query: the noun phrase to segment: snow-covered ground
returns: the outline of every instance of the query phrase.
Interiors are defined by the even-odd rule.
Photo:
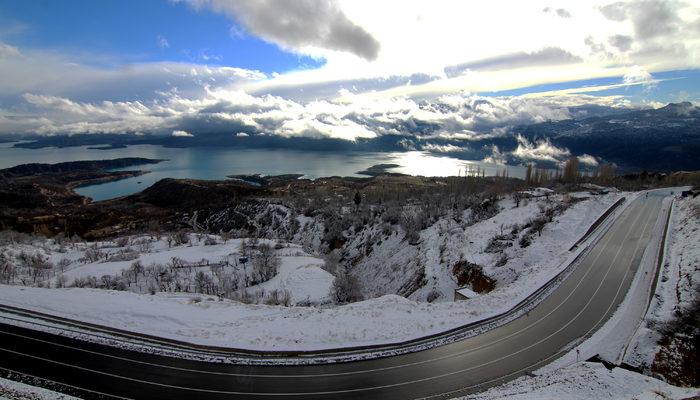
[[[398,233],[383,235],[380,227],[371,227],[356,234],[345,247],[347,251],[346,258],[359,261],[351,268],[351,272],[360,282],[367,297],[379,296],[386,293],[404,294],[408,299],[423,301],[432,296],[437,296],[437,301],[451,302],[458,284],[451,270],[455,263],[463,260],[482,266],[487,276],[497,279],[497,292],[490,295],[497,296],[503,293],[519,295],[530,292],[557,273],[569,254],[568,250],[586,231],[592,222],[620,198],[631,194],[617,192],[606,195],[594,196],[587,193],[576,193],[573,197],[586,198],[572,204],[560,215],[556,216],[552,222],[546,224],[540,235],[534,235],[529,246],[522,247],[518,241],[529,231],[526,227],[529,222],[542,216],[544,210],[557,207],[568,207],[563,195],[553,195],[543,198],[522,200],[518,203],[509,197],[498,202],[499,212],[490,218],[469,225],[471,210],[467,210],[459,217],[443,218],[420,233],[420,241],[415,245],[408,245],[403,236]],[[424,285],[413,291],[406,291],[406,282],[412,277],[425,281]],[[498,235],[504,235],[503,247],[495,250],[488,247],[491,240]],[[367,243],[373,243],[368,250]]]
[[[645,309],[657,261],[658,246],[650,246],[642,259],[642,265],[624,301],[606,324],[589,339],[576,346],[582,359],[596,355],[614,363],[625,363],[641,369],[649,374],[654,374],[665,368],[653,368],[660,350],[666,351],[664,359],[679,364],[670,367],[678,369],[682,356],[678,354],[667,354],[679,350],[676,343],[662,347],[659,342],[668,323],[677,317],[677,310],[682,314],[691,312],[691,305],[700,291],[700,198],[675,199],[666,240],[664,262],[649,308],[643,321],[639,320]],[[462,398],[468,400],[522,399],[577,399],[600,398],[627,399],[683,399],[700,396],[700,389],[677,387],[655,378],[620,368],[610,371],[599,363],[576,362],[577,355],[573,351],[542,368],[532,376],[525,376],[482,393]],[[664,211],[654,227],[653,235],[658,239],[663,235],[666,211],[670,205],[670,199],[666,199]],[[676,374],[683,371],[670,371],[672,377],[677,378]]]
[[[578,400],[601,399],[633,400],[684,399],[700,395],[700,390],[691,388],[681,388],[670,385],[660,380],[619,368],[609,370],[599,363],[582,362],[551,372],[534,376],[526,376],[477,394],[459,398],[463,400],[496,400],[500,399],[519,400]]]
[[[3,378],[0,378],[0,400],[78,400],[78,398],[60,393],[47,389]]]
[[[164,267],[171,275],[176,274],[183,287],[192,286],[197,272],[201,271],[210,277],[218,273],[234,277],[238,281],[250,279],[252,271],[252,258],[244,265],[238,261],[242,255],[241,244],[246,239],[229,239],[224,242],[219,236],[190,234],[188,243],[177,245],[168,243],[166,236],[161,238],[145,236],[129,238],[128,244],[111,241],[88,244],[83,242],[62,244],[52,240],[38,241],[34,243],[10,244],[0,247],[0,252],[10,260],[22,253],[40,256],[54,265],[53,269],[44,271],[38,280],[38,284],[48,287],[56,287],[57,278],[61,277],[64,282],[61,286],[71,286],[76,280],[91,278],[100,280],[104,275],[121,278],[135,261],[139,261],[144,268],[156,265]],[[270,280],[247,287],[247,292],[271,292],[275,290],[285,290],[290,293],[292,305],[300,302],[320,304],[329,302],[333,276],[321,268],[324,261],[305,252],[299,245],[287,243],[279,244],[274,241],[262,239],[258,243],[277,247],[273,252],[280,260],[279,273]],[[16,265],[17,271],[14,282],[19,284],[23,280],[30,280],[31,276]],[[84,254],[94,248],[102,254],[99,260],[87,262]],[[147,280],[141,279],[141,285],[131,285],[126,289],[138,292],[147,292]],[[124,253],[133,254],[127,261],[107,261]],[[208,239],[214,239],[216,244],[205,244]],[[179,264],[178,268],[169,267],[175,262]],[[215,269],[223,264],[221,271]]]
[[[657,355],[661,349],[660,340],[671,323],[679,317],[694,312],[691,307],[700,292],[700,197],[692,198],[680,198],[675,201],[670,223],[666,246],[666,256],[660,272],[655,293],[652,299],[647,313],[625,355],[625,362],[645,370],[651,369]],[[673,352],[674,342],[664,352]],[[666,354],[665,357],[675,358],[673,354]]]
[[[540,212],[541,206],[535,200],[518,206],[511,200],[501,201],[502,211],[492,218],[477,223],[457,232],[451,230],[449,221],[441,221],[421,233],[422,241],[436,247],[423,253],[431,262],[426,269],[430,287],[456,288],[449,258],[458,260],[463,257],[486,266],[487,272],[500,279],[496,289],[468,301],[427,303],[389,295],[343,306],[319,305],[308,307],[288,307],[244,304],[210,295],[175,293],[140,294],[131,292],[81,288],[53,289],[0,285],[0,303],[92,323],[199,344],[258,350],[312,350],[400,342],[440,332],[504,312],[531,294],[565,267],[572,254],[568,249],[621,194],[610,194],[577,202],[545,226],[540,236],[535,235],[530,246],[523,248],[514,237],[514,244],[506,249],[509,259],[505,265],[495,266],[498,256],[484,251],[492,236],[512,229],[514,224],[524,224]],[[295,302],[311,299],[322,305],[332,282],[331,276],[318,267],[319,260],[304,254],[300,248],[291,245],[279,250],[283,263],[278,276],[257,286],[269,292],[274,288],[289,288]],[[240,243],[232,239],[226,245],[169,247],[161,241],[154,243],[152,251],[139,255],[144,263],[164,262],[176,256],[193,262],[207,257],[212,262],[239,247]],[[76,277],[88,275],[99,269],[99,273],[113,273],[125,266],[122,262],[69,266],[66,273]],[[394,254],[386,263],[399,262],[400,254]],[[439,244],[445,243],[441,264]],[[440,280],[444,281],[442,285],[430,284]]]

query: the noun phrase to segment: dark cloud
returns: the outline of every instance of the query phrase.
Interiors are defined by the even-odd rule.
[[[581,62],[581,58],[567,51],[557,47],[547,47],[538,51],[532,52],[520,52],[503,55],[466,63],[445,67],[445,72],[448,77],[454,77],[463,73],[468,70],[501,70],[515,68],[555,65],[571,64]]]
[[[628,12],[633,22],[636,35],[637,38],[644,40],[654,38],[676,32],[681,21],[676,11],[677,3],[670,1],[638,1],[628,8]]]
[[[681,11],[688,3],[672,0],[636,0],[629,2],[615,2],[599,8],[600,12],[608,19],[619,22],[629,21],[633,28],[633,36],[623,35],[615,35],[608,38],[609,49],[602,43],[587,42],[593,53],[604,54],[610,58],[614,57],[614,50],[625,53],[638,63],[647,62],[653,62],[663,59],[677,58],[684,59],[688,57],[689,52],[684,43],[685,38],[692,37],[693,23],[684,21],[680,16]]]
[[[618,2],[607,5],[600,8],[601,13],[607,18],[611,20],[620,22],[628,19],[632,22],[635,33],[635,37],[640,40],[647,40],[671,34],[677,32],[682,25],[682,21],[678,14],[678,10],[684,4],[676,1],[648,0],[638,0],[628,3]]]
[[[197,7],[206,7],[231,17],[253,34],[287,48],[298,49],[309,46],[332,50],[349,52],[368,60],[375,60],[380,50],[380,44],[374,37],[361,27],[351,22],[334,1],[326,0],[321,1],[309,0],[240,0],[236,1],[214,0],[184,0]]]
[[[610,45],[618,49],[619,51],[624,52],[628,51],[631,48],[633,40],[632,37],[625,35],[616,35],[609,37],[608,41]]]

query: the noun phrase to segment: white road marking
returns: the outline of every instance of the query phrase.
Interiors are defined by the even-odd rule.
[[[2,331],[1,332],[10,335],[88,353],[135,363],[169,369],[204,374],[245,377],[270,378],[307,378],[341,376],[353,375],[402,368],[434,362],[458,357],[486,348],[491,347],[514,336],[522,333],[536,326],[560,308],[573,294],[588,275],[606,247],[615,235],[611,234],[606,241],[589,267],[589,268],[574,288],[564,300],[549,312],[531,324],[519,330],[513,332],[508,335],[484,345],[443,356],[399,365],[378,368],[344,372],[340,373],[290,375],[260,374],[249,374],[209,371],[164,365],[92,351],[80,348],[51,342],[18,334]],[[630,229],[635,225],[643,213],[640,213],[632,223]],[[624,217],[629,218],[629,215]]]
[[[131,400],[131,398],[124,397],[105,393],[89,389],[87,389],[68,384],[37,376],[18,371],[3,367],[0,367],[0,370],[8,371],[8,372],[40,380],[48,382],[52,384],[64,386],[83,391],[94,393],[102,396],[126,400]]]
[[[567,327],[583,313],[588,307],[608,276],[621,251],[621,246],[593,294],[582,309],[574,317],[552,334],[534,343],[519,350],[490,361],[464,369],[434,376],[399,383],[335,391],[276,393],[262,393],[229,391],[183,387],[142,380],[90,369],[58,361],[1,348],[0,350],[61,365],[121,379],[152,385],[190,391],[209,393],[239,395],[276,396],[302,396],[350,393],[389,388],[428,381],[466,372],[478,368],[506,359],[529,349],[547,340]],[[483,386],[489,383],[498,381],[520,373],[533,367],[532,365],[506,375],[475,385],[464,387],[454,392],[460,392],[472,388]],[[598,323],[603,319],[616,299],[627,275],[628,267],[615,295],[604,315]],[[625,236],[623,243],[627,240],[642,213],[640,213],[630,227]],[[634,256],[638,251],[640,242],[638,241],[636,245],[630,265],[634,262]],[[580,285],[582,281],[581,279],[574,289],[560,305],[564,303]],[[443,396],[453,392],[446,392],[430,397]],[[559,352],[546,358],[548,360],[558,355]],[[644,232],[648,225],[649,219],[644,224]],[[592,268],[594,262],[586,273],[585,278]],[[293,376],[283,375],[278,377],[284,378]],[[254,377],[257,375],[244,375]],[[640,235],[640,241],[644,235]],[[593,330],[594,326],[586,335]],[[262,375],[268,377],[272,375]]]

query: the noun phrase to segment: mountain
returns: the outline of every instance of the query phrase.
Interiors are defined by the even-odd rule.
[[[623,169],[670,170],[700,170],[700,109],[689,102],[670,104],[658,109],[637,110],[619,114],[541,123],[517,127],[512,131],[534,141],[540,139],[549,139],[555,146],[568,148],[574,154],[590,154],[617,164]]]

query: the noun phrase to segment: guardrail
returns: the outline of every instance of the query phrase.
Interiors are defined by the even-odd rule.
[[[84,322],[5,305],[0,305],[0,309],[10,313],[28,316],[54,323],[60,323],[89,329],[111,335],[138,340],[160,345],[166,345],[182,350],[202,352],[220,356],[236,356],[256,359],[281,360],[286,358],[305,359],[317,359],[313,362],[336,362],[348,359],[357,359],[359,355],[364,355],[368,358],[379,358],[408,353],[458,341],[470,336],[470,332],[497,322],[506,323],[537,305],[554,286],[565,279],[596,241],[590,243],[561,271],[524,299],[505,312],[442,332],[410,340],[388,344],[358,346],[308,351],[277,351],[271,352],[202,345],[146,334],[137,333],[102,325]],[[625,201],[624,196],[601,215],[577,243],[581,243],[607,219],[617,207]]]
[[[572,251],[575,249],[591,235],[603,221],[623,203],[627,198],[623,197],[617,201],[611,206],[591,225],[587,231],[568,251]]]

